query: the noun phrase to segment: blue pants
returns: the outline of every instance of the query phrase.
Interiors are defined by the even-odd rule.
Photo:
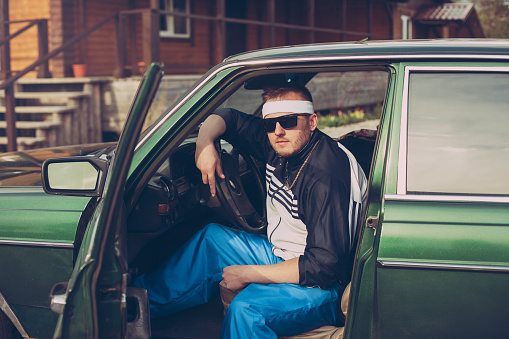
[[[132,285],[147,289],[149,298],[151,317],[157,317],[177,312],[207,302],[213,294],[218,292],[223,268],[232,265],[257,265],[274,264],[284,261],[272,253],[272,246],[266,237],[230,229],[216,224],[209,224],[166,260],[156,271],[145,274],[135,279]],[[228,309],[222,325],[221,338],[276,338],[283,335],[293,335],[311,330],[326,325],[338,325],[338,299],[343,288],[337,284],[326,290],[316,287],[312,288],[304,287],[294,284],[250,284],[236,296]]]

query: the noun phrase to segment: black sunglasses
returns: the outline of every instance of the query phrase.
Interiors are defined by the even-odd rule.
[[[298,113],[296,114],[291,114],[282,116],[275,118],[268,118],[262,120],[262,124],[267,133],[274,132],[276,128],[278,122],[283,129],[291,129],[297,127],[298,117],[301,116],[311,116],[307,113]]]

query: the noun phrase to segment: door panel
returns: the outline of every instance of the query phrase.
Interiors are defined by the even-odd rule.
[[[507,336],[505,325],[509,316],[509,295],[506,291],[509,281],[509,211],[505,203],[459,202],[429,202],[417,199],[406,201],[396,196],[389,196],[385,203],[385,212],[377,264],[377,290],[380,334],[382,338],[449,338],[453,337],[470,338],[502,338]]]

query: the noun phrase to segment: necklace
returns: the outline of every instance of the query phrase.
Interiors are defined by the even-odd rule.
[[[306,164],[309,158],[313,151],[320,142],[322,140],[318,140],[310,151],[308,155],[303,163],[299,169],[296,176],[291,185],[289,185],[288,165],[288,162],[286,162],[285,167],[285,187],[289,190],[291,190],[295,184],[303,168]]]

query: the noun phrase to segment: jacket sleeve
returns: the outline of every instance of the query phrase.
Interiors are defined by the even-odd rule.
[[[315,174],[313,178],[320,177],[308,184],[303,194],[302,201],[304,205],[303,214],[308,233],[305,251],[299,258],[299,282],[300,286],[327,288],[335,283],[348,281],[351,267],[350,249],[349,218],[350,194],[350,171],[347,158],[337,170],[336,175],[326,175],[322,176]]]
[[[261,124],[261,118],[241,112],[237,110],[229,108],[215,110],[214,114],[221,116],[226,124],[226,131],[223,137],[224,139],[233,145],[245,151],[258,160],[265,162],[271,147],[266,133]]]

